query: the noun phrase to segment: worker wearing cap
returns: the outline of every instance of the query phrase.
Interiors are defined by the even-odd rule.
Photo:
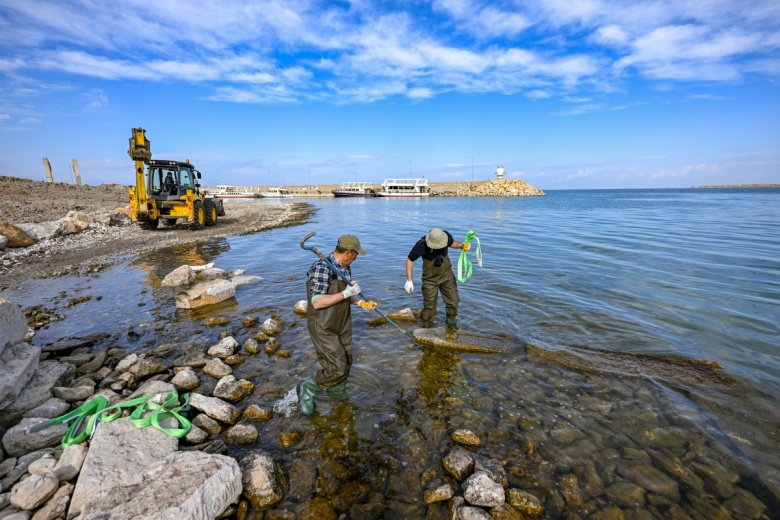
[[[437,310],[438,293],[441,292],[446,309],[446,324],[448,328],[456,330],[459,298],[456,280],[448,254],[448,248],[469,250],[469,245],[454,240],[450,233],[437,228],[433,228],[417,241],[409,253],[406,262],[406,277],[405,290],[410,295],[414,289],[414,285],[412,281],[413,263],[421,256],[423,260],[422,275],[422,282],[423,308],[421,317],[424,327],[431,327]]]
[[[321,367],[316,374],[305,379],[297,387],[298,401],[302,414],[311,415],[315,409],[314,396],[324,390],[333,398],[345,397],[346,383],[352,364],[352,333],[351,304],[358,304],[365,310],[376,310],[376,302],[362,300],[357,296],[362,291],[356,281],[349,286],[337,275],[324,259],[320,259],[311,266],[307,274],[307,325]],[[358,256],[367,254],[355,235],[341,235],[338,240],[335,250],[327,257],[330,262],[347,280],[351,280],[351,265]]]

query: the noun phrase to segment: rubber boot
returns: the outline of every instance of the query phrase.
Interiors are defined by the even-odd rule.
[[[448,317],[446,320],[446,328],[451,329],[449,330],[457,331],[458,329],[456,318],[452,317]]]
[[[298,401],[300,409],[303,414],[308,416],[314,413],[315,406],[314,399],[315,395],[321,391],[321,389],[316,383],[312,377],[309,377],[299,383],[297,387]]]
[[[326,393],[331,400],[338,401],[342,400],[347,399],[348,396],[346,390],[346,383],[343,383],[336,386],[326,389]]]

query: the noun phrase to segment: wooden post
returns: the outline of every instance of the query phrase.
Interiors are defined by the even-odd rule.
[[[81,186],[82,182],[81,181],[80,172],[78,164],[77,159],[73,158],[72,161],[73,169],[75,177],[75,181],[77,186]]]
[[[48,158],[43,158],[43,162],[46,175],[46,181],[50,183],[54,183],[53,176],[51,166],[49,161]]]

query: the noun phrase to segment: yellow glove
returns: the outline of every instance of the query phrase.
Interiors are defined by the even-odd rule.
[[[376,302],[370,301],[360,300],[358,303],[360,307],[364,310],[375,310],[377,306]]]
[[[469,251],[470,249],[470,243],[463,243],[462,249],[465,251]]]

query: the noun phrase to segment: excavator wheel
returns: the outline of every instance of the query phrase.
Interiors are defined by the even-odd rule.
[[[147,221],[142,221],[139,223],[141,228],[145,230],[156,230],[159,224],[159,219],[151,219]]]
[[[170,227],[176,226],[175,225],[178,219],[174,218],[165,218],[164,220],[166,225]]]
[[[203,205],[203,201],[197,200],[193,204],[193,208],[194,218],[192,224],[192,230],[198,230],[203,228],[205,224],[206,216]]]
[[[215,204],[212,199],[205,199],[204,203],[205,215],[205,226],[212,226],[216,224],[218,212]]]

